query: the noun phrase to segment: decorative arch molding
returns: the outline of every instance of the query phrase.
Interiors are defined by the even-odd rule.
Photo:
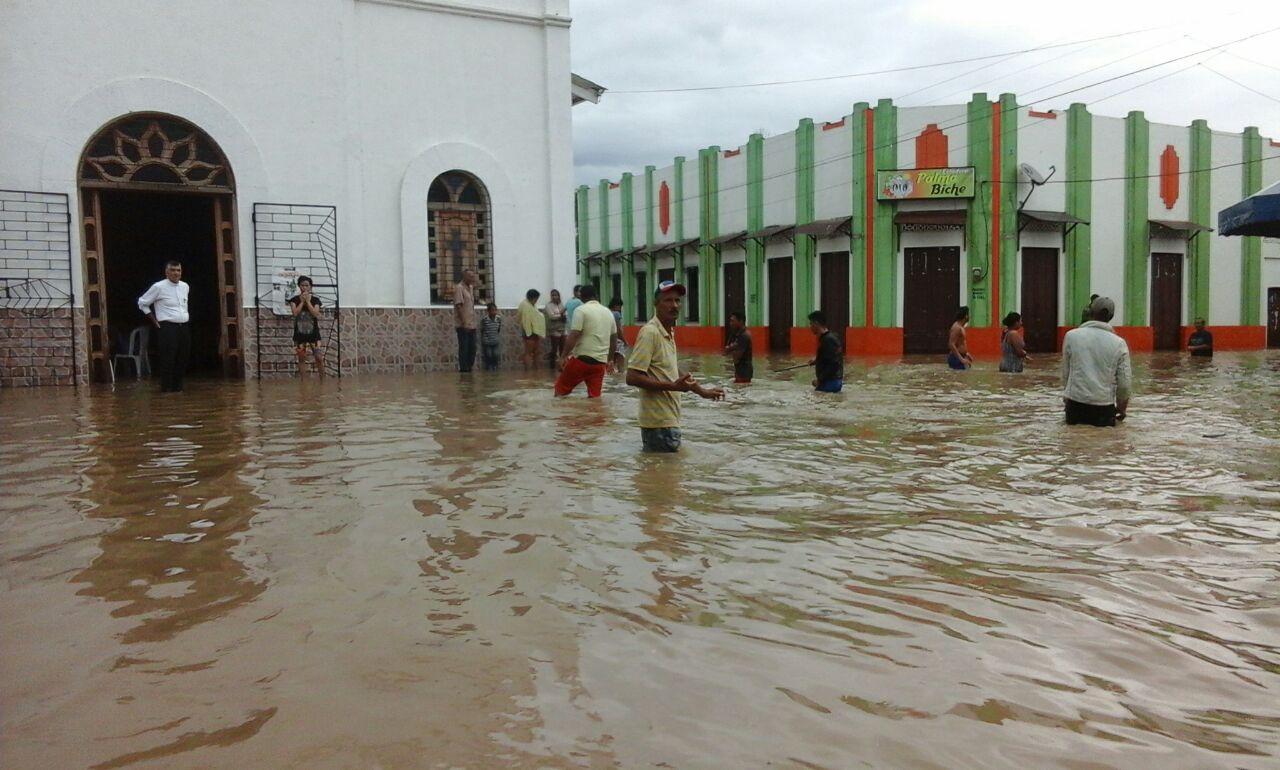
[[[411,307],[426,307],[431,305],[427,206],[430,187],[437,177],[449,171],[464,171],[477,179],[488,191],[494,279],[493,295],[499,304],[514,304],[512,291],[504,291],[503,269],[517,252],[516,234],[525,231],[523,217],[516,203],[512,184],[502,164],[485,150],[470,144],[454,142],[435,145],[425,150],[411,161],[404,175],[401,190],[401,239],[404,305]]]
[[[163,78],[138,77],[117,79],[93,88],[72,103],[56,120],[47,126],[40,170],[42,190],[77,194],[81,159],[90,140],[119,119],[132,113],[161,113],[176,116],[198,127],[217,143],[234,171],[238,208],[251,205],[254,200],[268,200],[269,178],[259,147],[245,127],[228,108],[212,96],[190,85]],[[247,214],[238,217],[238,243],[253,244],[252,217]],[[242,296],[253,296],[252,271],[242,269],[239,274]],[[83,281],[78,260],[72,260],[76,297],[82,296]],[[74,255],[82,251],[80,228],[73,226],[71,230],[71,250]]]

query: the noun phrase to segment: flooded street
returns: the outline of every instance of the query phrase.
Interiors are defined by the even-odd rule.
[[[1062,425],[1056,357],[1037,357],[1024,375],[949,371],[939,362],[848,362],[844,394],[812,394],[807,371],[769,374],[792,361],[756,359],[757,381],[717,403],[685,398],[684,450],[676,456],[641,455],[634,392],[612,376],[602,401],[552,400],[549,376],[510,372],[237,383],[194,381],[183,395],[162,397],[147,383],[118,388],[9,390],[0,394],[0,768],[1277,768],[1280,751],[1280,351],[1219,354],[1209,362],[1164,354],[1136,356],[1132,416],[1116,430]],[[722,358],[690,358],[715,385],[728,382]]]

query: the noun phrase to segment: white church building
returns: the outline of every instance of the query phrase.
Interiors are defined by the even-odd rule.
[[[111,380],[113,356],[126,351],[130,331],[144,322],[135,301],[171,258],[181,260],[191,291],[193,369],[236,379],[292,370],[291,324],[279,306],[299,275],[311,276],[329,316],[322,325],[330,373],[426,371],[451,367],[456,345],[450,310],[453,284],[465,266],[480,274],[479,299],[514,308],[527,288],[570,285],[576,272],[570,109],[573,103],[596,100],[603,89],[570,73],[568,0],[273,0],[171,3],[166,0],[8,0],[0,6],[0,377],[0,387]]]

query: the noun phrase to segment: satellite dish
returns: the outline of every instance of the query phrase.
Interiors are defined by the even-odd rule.
[[[1042,174],[1033,166],[1028,163],[1020,163],[1019,168],[1020,172],[1030,181],[1033,186],[1038,186],[1045,183],[1046,177]]]

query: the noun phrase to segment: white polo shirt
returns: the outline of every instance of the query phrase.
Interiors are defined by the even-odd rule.
[[[189,319],[188,305],[189,287],[185,281],[172,282],[166,278],[156,282],[138,299],[138,306],[142,313],[147,314],[153,310],[157,321],[166,322],[187,323]]]

